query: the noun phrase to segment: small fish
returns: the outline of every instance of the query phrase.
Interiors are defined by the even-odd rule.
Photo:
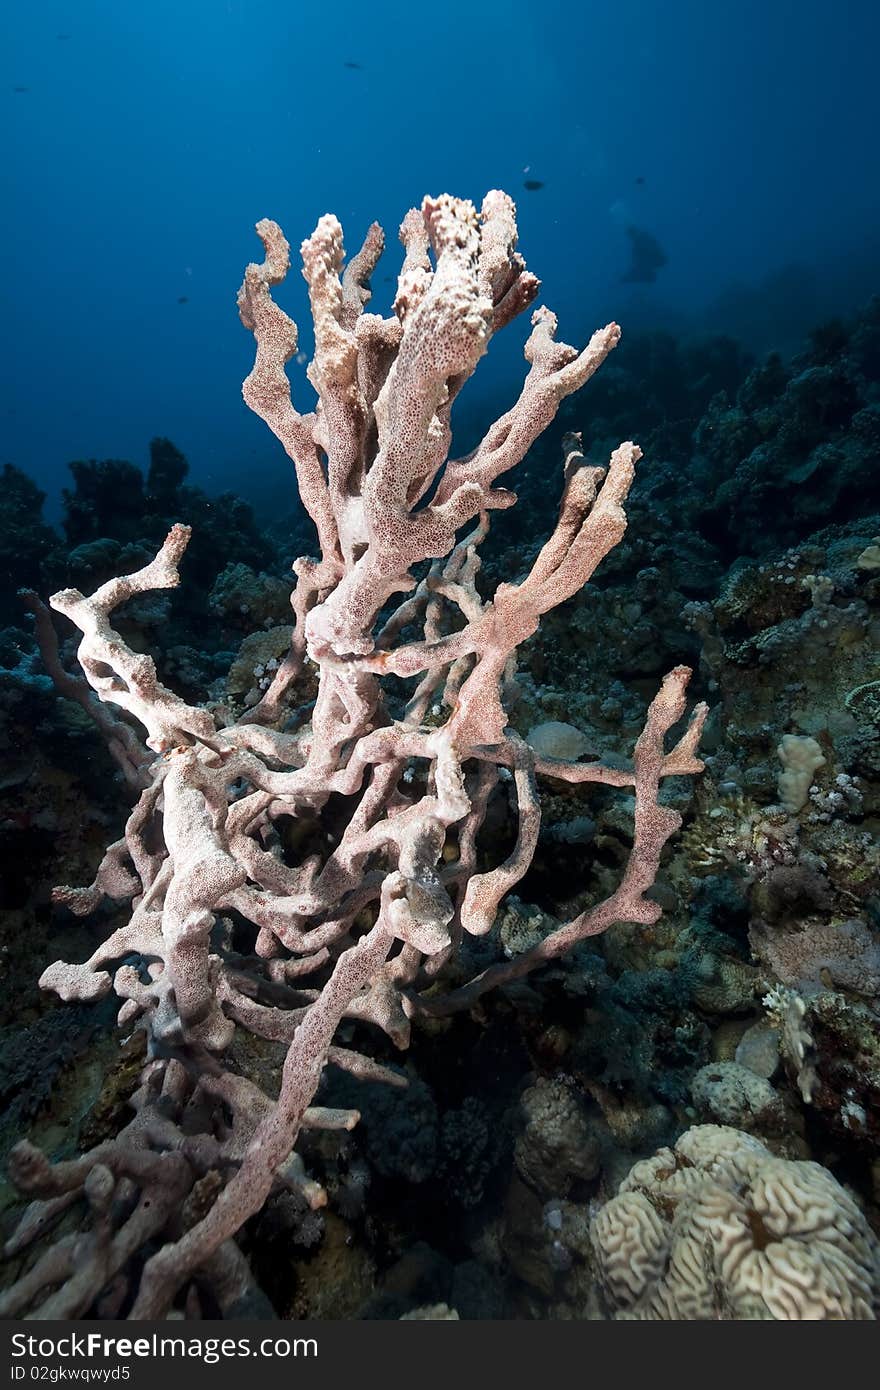
[[[27,93],[31,90],[25,86],[15,86],[13,89],[14,92],[20,94]]]
[[[187,296],[180,296],[177,300],[177,304],[184,304],[189,302]]]
[[[344,61],[343,66],[346,68],[354,70],[362,70],[362,66],[359,62],[349,61]]]
[[[635,179],[635,183],[638,185],[645,185],[645,180],[644,176],[637,176]]]
[[[545,185],[544,181],[529,178],[524,181],[524,188],[529,191],[536,191],[542,189]]]
[[[56,35],[56,39],[60,41],[69,40],[71,36],[69,33],[60,33]]]

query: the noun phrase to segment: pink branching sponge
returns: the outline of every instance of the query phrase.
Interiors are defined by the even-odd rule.
[[[679,816],[657,800],[661,778],[701,771],[696,751],[706,707],[698,706],[668,752],[665,736],[685,715],[687,668],[670,672],[650,706],[630,768],[541,759],[508,724],[505,703],[519,645],[537,630],[542,614],[574,595],[624,534],[626,499],[641,451],[624,442],[604,469],[586,463],[576,436],[566,437],[560,518],[525,578],[482,598],[475,581],[491,512],[517,501],[500,483],[554,418],[561,400],[586,382],[620,339],[616,323],[597,331],[582,353],[555,340],[556,316],[537,308],[524,354],[530,366],[519,397],[466,458],[450,458],[450,409],[496,331],[530,306],[540,287],[517,252],[514,204],[494,190],[481,207],[444,195],[407,214],[400,231],[405,255],[390,319],[367,312],[369,279],[384,246],[376,224],[347,266],[337,218],[325,215],[301,248],[315,331],[315,354],[307,374],[319,397],[314,413],[296,411],[285,366],[297,349],[297,327],[271,297],[289,270],[289,245],[274,221],[257,224],[266,259],[247,267],[238,309],[257,346],[244,400],[274,431],[295,465],[300,497],[316,527],[321,557],[297,560],[292,645],[260,703],[231,725],[165,689],[150,657],[132,651],[113,625],[114,609],[133,594],[176,586],[189,528],[174,526],[154,561],[89,596],[68,589],[50,599],[81,631],[82,704],[97,712],[138,798],[120,841],[109,847],[92,887],[56,889],[56,899],[77,913],[91,912],[104,896],[131,907],[126,920],[84,964],[54,963],[40,981],[65,999],[91,1000],[116,992],[120,1022],[145,1028],[150,1050],[131,1121],[117,1138],[74,1160],[54,1164],[27,1142],[12,1152],[11,1176],[34,1199],[8,1247],[20,1251],[75,1202],[88,1212],[79,1232],[50,1241],[27,1273],[0,1298],[2,1316],[162,1318],[172,1306],[195,1308],[204,1292],[229,1317],[253,1308],[258,1293],[234,1237],[275,1188],[295,1189],[315,1207],[327,1200],[295,1151],[302,1128],[351,1128],[359,1114],[312,1104],[326,1066],[402,1086],[401,1074],[334,1040],[344,1019],[381,1029],[402,1049],[417,1015],[452,1013],[618,922],[652,924],[661,910],[646,894]],[[501,901],[529,869],[541,824],[535,778],[541,775],[628,789],[635,801],[632,848],[617,891],[524,953],[448,990],[443,980],[464,936],[489,933]],[[518,815],[516,843],[504,863],[479,871],[476,839],[501,778],[512,780]],[[279,1092],[272,1097],[237,1070],[229,1048],[238,1029],[288,1046]],[[349,810],[341,829],[336,813],[322,853],[282,854],[272,828],[280,818],[318,818],[335,792]],[[288,696],[308,661],[317,668],[317,700],[297,726]],[[250,954],[228,950],[214,927],[226,913],[253,929]],[[408,698],[390,706],[387,676],[410,681]],[[133,745],[134,723],[143,727],[147,750]]]

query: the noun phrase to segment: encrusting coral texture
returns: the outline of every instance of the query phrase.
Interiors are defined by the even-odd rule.
[[[647,895],[679,816],[659,798],[662,778],[700,772],[696,751],[706,707],[698,706],[666,749],[666,736],[684,719],[689,670],[674,668],[651,703],[630,767],[543,757],[511,729],[504,711],[519,645],[536,631],[542,615],[578,592],[625,531],[624,505],[640,450],[624,442],[604,469],[587,463],[576,436],[566,436],[562,500],[555,528],[521,583],[501,583],[489,602],[475,583],[491,512],[517,500],[498,481],[520,462],[565,397],[588,381],[619,339],[615,323],[597,331],[582,353],[555,340],[556,319],[546,308],[535,310],[525,351],[529,368],[520,396],[467,457],[450,458],[452,404],[496,332],[532,303],[540,286],[517,253],[514,203],[494,190],[481,207],[447,196],[426,199],[401,225],[404,258],[391,318],[368,313],[369,279],[384,246],[378,225],[347,265],[337,218],[325,215],[301,249],[315,330],[315,354],[308,373],[319,403],[308,415],[294,408],[285,366],[297,350],[297,328],[271,297],[289,270],[289,246],[275,222],[257,224],[266,259],[246,269],[239,311],[257,346],[244,398],[277,436],[295,465],[300,496],[317,530],[321,557],[296,561],[292,642],[259,700],[236,723],[165,688],[150,657],[133,651],[113,625],[114,610],[134,595],[176,587],[190,529],[176,524],[151,563],[86,595],[67,588],[50,602],[81,630],[79,703],[98,716],[136,800],[122,839],[108,848],[92,887],[56,889],[56,900],[85,915],[106,898],[129,907],[127,918],[83,965],[55,962],[40,982],[68,1001],[118,996],[120,1021],[143,1028],[150,1046],[131,1121],[121,1133],[78,1159],[54,1164],[26,1141],[11,1154],[11,1176],[32,1201],[8,1247],[16,1251],[43,1237],[44,1251],[0,1300],[2,1315],[163,1317],[171,1308],[217,1307],[227,1317],[260,1310],[262,1299],[235,1236],[273,1190],[286,1187],[318,1207],[327,1199],[294,1148],[301,1129],[350,1129],[359,1113],[313,1104],[325,1067],[400,1086],[406,1078],[335,1036],[344,1020],[373,1025],[404,1048],[415,1016],[451,1014],[614,924],[656,922],[661,907]],[[631,850],[616,891],[520,953],[445,988],[447,968],[466,935],[483,936],[532,861],[541,822],[535,777],[625,789],[634,804]],[[478,840],[491,796],[502,780],[511,783],[518,814],[517,840],[504,861],[486,869]],[[270,1094],[236,1069],[232,1043],[241,1031],[288,1045],[278,1094]],[[293,853],[279,832],[285,824],[325,814],[323,848]],[[45,1241],[50,1224],[77,1202],[88,1216],[73,1233]],[[298,707],[291,698],[307,670],[317,674],[317,699]],[[43,650],[54,652],[43,609]],[[136,721],[146,732],[146,751],[132,735]]]

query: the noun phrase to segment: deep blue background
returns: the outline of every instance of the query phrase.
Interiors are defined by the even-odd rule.
[[[580,344],[598,322],[733,327],[759,346],[793,347],[802,329],[824,313],[846,310],[879,285],[880,187],[876,164],[879,8],[875,0],[616,0],[614,5],[566,0],[451,0],[439,7],[399,2],[302,4],[294,0],[40,0],[8,14],[0,86],[4,130],[2,259],[4,436],[0,453],[57,493],[72,457],[119,457],[145,463],[149,437],[166,433],[189,455],[193,479],[212,490],[230,486],[258,502],[287,489],[290,468],[268,431],[241,404],[240,382],[251,362],[251,339],[236,320],[235,295],[245,262],[260,253],[251,226],[262,215],[278,219],[295,248],[325,210],[339,214],[353,252],[371,218],[381,220],[392,244],[376,275],[374,307],[386,309],[397,264],[396,225],[423,193],[448,191],[478,199],[492,185],[511,191],[519,204],[521,246],[569,340]],[[469,388],[487,408],[504,377],[508,397],[518,384],[521,335],[510,329]],[[652,231],[670,257],[654,285],[624,285],[630,222]],[[281,297],[308,339],[304,282],[295,274]],[[302,368],[293,368],[300,403],[309,399]],[[722,308],[716,300],[734,284],[741,288]],[[541,191],[524,191],[525,177],[544,181]]]

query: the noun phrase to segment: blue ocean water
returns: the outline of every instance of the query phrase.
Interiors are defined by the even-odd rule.
[[[869,0],[719,0],[622,0],[613,6],[557,0],[452,0],[439,11],[388,0],[368,8],[343,0],[332,9],[283,0],[161,0],[143,6],[107,0],[49,0],[8,13],[0,65],[0,100],[4,130],[2,255],[4,335],[2,459],[27,470],[55,498],[71,458],[126,458],[145,466],[150,436],[169,435],[189,458],[193,480],[213,491],[231,486],[260,505],[289,487],[288,462],[239,398],[253,345],[237,321],[234,299],[244,265],[260,251],[251,226],[263,215],[278,219],[295,249],[325,210],[340,216],[352,251],[373,218],[384,224],[390,244],[374,282],[377,306],[385,309],[399,262],[394,233],[407,208],[442,190],[479,201],[487,188],[502,187],[517,198],[521,244],[570,343],[613,316],[630,330],[645,324],[728,329],[760,349],[797,347],[805,329],[829,312],[846,313],[876,287],[880,230],[880,181],[876,176],[878,7]],[[496,342],[480,377],[481,399],[510,391],[524,328]],[[631,227],[653,239],[665,259],[652,281],[630,283]],[[283,292],[309,348],[304,286],[295,273]]]

